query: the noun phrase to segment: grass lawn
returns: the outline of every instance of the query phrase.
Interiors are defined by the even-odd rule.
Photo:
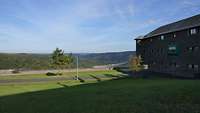
[[[0,113],[200,113],[200,80],[189,80],[167,79],[161,79],[157,78],[151,79],[145,79],[123,78],[124,79],[101,81],[102,82],[92,81],[88,81],[84,84],[77,81],[67,81],[58,83],[56,82],[41,83],[35,84],[17,84],[0,86]]]
[[[12,81],[14,82],[4,83],[0,83],[0,96],[16,94],[25,92],[29,92],[42,90],[58,88],[63,87],[62,83],[63,84],[69,86],[79,85],[82,84],[93,83],[102,81],[109,80],[120,77],[121,77],[125,76],[121,73],[113,70],[105,70],[103,71],[96,71],[80,72],[79,74],[79,78],[82,80],[84,80],[84,82],[76,81],[75,79],[76,73],[74,72],[65,73],[61,76],[48,76],[44,74],[22,75],[1,76],[0,78],[0,82],[5,80],[23,80],[24,82],[19,82],[19,83]],[[54,80],[43,82],[34,82],[36,81],[31,82],[29,81],[33,79],[40,79],[43,78],[41,79],[47,78],[45,79],[50,78]],[[64,77],[64,79],[55,80],[59,77]],[[28,81],[30,82],[26,82],[26,81],[30,80]],[[70,79],[67,79],[68,78]]]
[[[28,74],[26,75],[14,75],[4,76],[0,76],[0,80],[4,80],[17,79],[27,79],[42,78],[51,78],[56,76],[48,76],[45,74]],[[105,74],[109,76],[109,74],[111,75],[115,75],[113,76],[118,75],[122,73],[112,70],[101,70],[99,71],[91,71],[79,72],[79,76],[82,77],[91,77],[91,75],[93,75],[101,77],[105,75]],[[68,78],[73,77],[75,77],[76,73],[77,72],[69,72],[65,73],[62,74],[64,75],[58,76],[56,77],[70,77]]]

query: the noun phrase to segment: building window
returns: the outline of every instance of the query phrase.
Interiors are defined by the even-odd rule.
[[[163,48],[160,48],[160,53],[162,54],[164,52]]]
[[[197,29],[193,28],[194,29],[190,29],[190,34],[193,35],[197,34]]]
[[[193,51],[193,47],[189,47],[188,49],[189,51]]]
[[[176,38],[176,34],[174,33],[173,37]]]
[[[178,52],[176,44],[172,44],[168,45],[168,55],[178,55]]]
[[[169,50],[173,51],[177,49],[176,48],[175,46],[171,46],[170,45]]]
[[[176,63],[175,62],[171,62],[169,65],[172,67],[176,67]]]
[[[199,46],[194,46],[194,51],[198,51],[199,50]]]
[[[194,47],[190,47],[186,48],[189,50],[187,51],[193,52],[194,51],[198,51],[199,50],[199,46],[192,46]]]
[[[150,53],[153,53],[153,49],[149,50],[152,52]]]
[[[199,69],[199,65],[193,64],[188,64],[188,68],[191,69],[198,70]]]
[[[192,64],[188,64],[188,68],[191,69],[193,68]]]
[[[198,69],[199,67],[199,65],[194,65],[194,69]]]
[[[143,53],[145,54],[145,49],[143,49]]]
[[[149,69],[149,65],[146,64],[144,65],[143,66],[145,70]]]
[[[160,53],[160,49],[158,47],[157,52],[158,53]]]
[[[164,35],[161,35],[160,39],[163,40],[164,40]]]
[[[178,68],[180,66],[175,62],[173,62],[169,64],[172,68],[173,67]]]
[[[141,40],[137,40],[137,43],[140,44]]]

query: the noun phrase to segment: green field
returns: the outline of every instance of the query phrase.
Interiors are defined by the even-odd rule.
[[[64,78],[63,80],[58,80],[47,82],[32,82],[18,83],[12,82],[14,83],[0,83],[0,96],[10,95],[15,94],[26,92],[30,92],[35,91],[44,90],[56,88],[60,88],[64,86],[64,85],[71,86],[79,85],[84,84],[100,82],[107,80],[110,80],[115,79],[120,77],[124,77],[125,75],[119,72],[112,70],[103,70],[101,71],[92,71],[80,72],[78,77],[85,81],[83,82],[82,82],[75,80],[76,74],[76,72],[63,73],[63,75],[61,76],[48,76],[44,74],[40,74],[24,75],[18,75],[4,76],[0,76],[0,80],[14,80],[18,79],[23,80],[29,80],[42,78],[43,79],[54,78],[52,79],[61,78],[65,77]]]
[[[48,76],[45,74],[29,74],[27,75],[16,75],[4,76],[0,76],[0,80],[4,80],[17,79],[27,79],[42,78],[51,78],[55,76]],[[118,75],[122,73],[112,70],[101,70],[99,71],[89,71],[79,72],[80,77],[91,77],[91,75],[99,76],[100,77],[111,74],[112,75]],[[65,72],[67,73],[63,73],[63,75],[59,76],[56,77],[70,77],[68,78],[74,77],[76,76],[76,72]]]
[[[157,78],[141,79],[143,78],[137,79],[131,77],[121,78],[116,79],[116,76],[120,76],[120,72],[110,71],[104,71],[102,72],[92,72],[93,76],[100,75],[97,77],[103,76],[107,73],[109,79],[104,80],[100,81],[93,79],[86,79],[84,83],[77,81],[72,80],[60,82],[35,83],[33,84],[18,84],[0,85],[0,113],[200,113],[200,80],[185,80]],[[86,72],[80,77],[88,76],[91,72]]]

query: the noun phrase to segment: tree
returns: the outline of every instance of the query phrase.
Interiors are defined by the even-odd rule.
[[[63,50],[58,48],[55,49],[57,50],[54,50],[51,57],[52,61],[51,63],[54,68],[59,69],[63,69],[70,66],[71,65],[73,61],[73,57],[72,54],[68,55],[65,55]]]
[[[142,61],[143,63],[141,56],[133,56],[135,57],[131,57],[130,60],[130,69],[134,71],[135,72],[141,71],[143,68]]]
[[[68,56],[67,54],[67,67],[70,68],[72,67],[72,63],[74,62],[74,58],[71,52]]]

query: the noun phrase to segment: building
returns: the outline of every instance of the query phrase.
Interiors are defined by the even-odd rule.
[[[143,60],[143,64],[147,67],[148,65],[148,70],[155,72],[167,73],[173,75],[183,77],[200,77],[200,73],[199,75],[200,69],[200,14],[195,16],[178,21],[167,25],[162,26],[158,28],[144,36],[140,36],[134,40],[136,40],[136,52],[137,56],[141,56]]]

